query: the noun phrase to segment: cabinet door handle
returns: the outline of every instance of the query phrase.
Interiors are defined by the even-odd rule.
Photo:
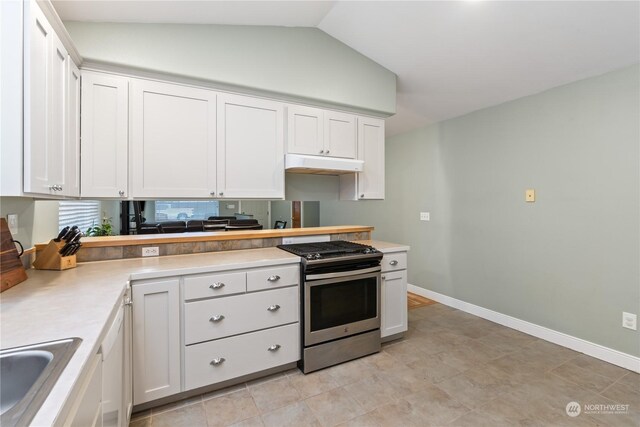
[[[330,152],[330,150],[326,150],[325,154],[329,154]]]
[[[360,194],[360,198],[364,198],[365,196],[364,192],[363,194]]]
[[[124,197],[125,193],[123,190],[120,190],[119,193],[120,196],[123,197]]]
[[[269,277],[268,276],[267,281],[272,282],[278,281],[281,277],[278,275],[273,275]]]
[[[384,275],[382,275],[381,278],[382,280],[386,280],[386,276]]]
[[[218,366],[225,362],[226,359],[223,357],[219,357],[221,358],[216,358],[211,361],[210,364],[210,365],[214,366]]]
[[[267,350],[271,352],[274,352],[280,349],[282,345],[276,344],[269,346]]]
[[[221,282],[217,282],[209,286],[210,289],[216,290],[221,288],[225,286],[225,283]]]
[[[212,321],[213,323],[222,321],[225,317],[224,315],[215,315],[209,319],[211,323]]]
[[[320,152],[320,154],[324,154],[324,150],[320,150],[319,154]]]
[[[220,192],[219,195],[220,196],[222,197],[224,194],[223,192]]]
[[[392,266],[396,266],[398,263],[398,261],[397,260],[393,260],[388,263]]]
[[[272,312],[276,311],[280,309],[280,305],[276,304],[275,304],[268,307],[267,310]]]
[[[210,195],[215,197],[216,196],[216,192],[215,191],[211,191],[210,194]]]

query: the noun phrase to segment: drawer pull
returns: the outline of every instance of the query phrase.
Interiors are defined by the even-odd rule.
[[[211,285],[210,286],[211,289],[216,290],[221,288],[225,286],[226,285],[222,282],[217,282]]]
[[[278,275],[273,275],[269,277],[268,276],[267,281],[272,282],[278,281],[281,277]]]
[[[218,366],[225,362],[226,359],[223,357],[219,357],[221,358],[216,358],[211,361],[210,364],[210,365],[214,366]]]
[[[269,346],[267,350],[271,352],[274,352],[280,349],[282,345],[276,344]]]
[[[280,309],[280,305],[276,304],[275,304],[268,307],[267,310],[272,312],[276,311]]]
[[[209,319],[211,323],[212,322],[218,322],[222,321],[225,317],[224,315],[215,315]]]
[[[393,260],[388,263],[392,266],[396,266],[398,263],[398,261],[397,260]]]

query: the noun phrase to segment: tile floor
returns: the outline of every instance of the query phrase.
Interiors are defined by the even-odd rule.
[[[404,339],[385,344],[381,353],[306,375],[294,370],[135,414],[129,427],[157,426],[336,426],[530,426],[640,426],[640,375],[440,304],[409,310],[409,330]],[[580,403],[582,412],[574,418],[566,414],[567,403],[574,401]],[[619,414],[605,413],[616,408],[592,405],[630,405],[627,410],[622,406]]]

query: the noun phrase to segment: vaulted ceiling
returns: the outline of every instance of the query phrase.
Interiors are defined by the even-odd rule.
[[[635,1],[409,1],[155,1],[105,1],[53,0],[54,4],[63,20],[113,22],[174,23],[298,26],[317,27],[397,74],[398,78],[397,114],[387,120],[388,135],[392,135],[549,89],[554,87],[640,62],[640,3]]]

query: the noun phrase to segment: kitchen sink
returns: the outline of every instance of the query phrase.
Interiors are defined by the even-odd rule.
[[[35,415],[74,353],[81,341],[78,337],[7,349],[0,351],[0,425],[7,427],[18,425],[27,425]]]

